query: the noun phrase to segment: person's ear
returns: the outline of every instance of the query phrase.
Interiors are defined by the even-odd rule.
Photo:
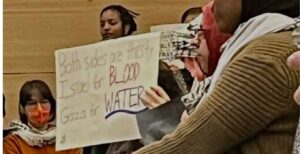
[[[124,35],[127,36],[130,28],[130,24],[129,26],[128,24],[124,26]]]

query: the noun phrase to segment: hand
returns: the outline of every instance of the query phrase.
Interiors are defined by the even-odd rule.
[[[189,117],[188,112],[187,114],[187,110],[186,110],[182,113],[180,121],[182,123],[186,121]]]
[[[300,51],[298,51],[294,53],[288,57],[287,62],[288,66],[290,66],[290,67],[295,69],[300,70]],[[300,85],[294,94],[294,99],[300,106]]]
[[[143,104],[147,107],[151,109],[159,106],[171,100],[170,99],[170,98],[166,92],[159,86],[153,86],[149,88],[144,90],[144,91],[141,95],[141,99]]]
[[[174,73],[172,74],[177,74],[179,71],[179,67],[177,65],[173,64],[169,64],[170,70]]]

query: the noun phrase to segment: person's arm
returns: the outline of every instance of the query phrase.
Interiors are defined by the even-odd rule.
[[[149,145],[139,150],[135,154],[149,153],[160,154],[187,153],[223,153],[253,136],[263,129],[269,124],[276,119],[289,108],[293,106],[293,102],[292,97],[297,85],[299,77],[297,72],[288,68],[285,62],[286,56],[296,49],[283,40],[276,42],[268,41],[264,43],[257,41],[260,44],[268,47],[260,48],[256,45],[244,49],[252,51],[241,53],[228,65],[219,81],[216,85],[211,95],[206,99],[204,103],[199,106],[187,121],[183,123],[171,134],[166,136],[160,141]],[[272,48],[275,43],[277,47]]]
[[[8,135],[3,141],[3,153],[6,154],[22,154],[19,148],[17,147],[20,146],[13,136],[12,135]]]

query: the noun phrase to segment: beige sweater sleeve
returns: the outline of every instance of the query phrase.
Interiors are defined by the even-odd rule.
[[[257,39],[242,49],[240,53],[236,56],[227,67],[212,93],[207,99],[191,116],[186,122],[182,124],[171,134],[166,136],[160,141],[151,144],[137,151],[138,154],[172,154],[176,153],[185,154],[189,153],[193,154],[198,153],[223,153],[253,136],[263,129],[269,124],[281,116],[283,112],[292,107],[294,102],[292,97],[294,92],[298,85],[299,74],[287,67],[286,62],[287,57],[297,49],[291,43],[290,33],[273,34]]]

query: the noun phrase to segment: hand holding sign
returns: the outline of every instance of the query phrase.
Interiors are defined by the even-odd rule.
[[[170,99],[170,98],[166,92],[159,86],[152,86],[152,87],[145,89],[146,90],[142,93],[141,98],[142,101],[145,106],[151,109],[166,103],[171,100]]]

